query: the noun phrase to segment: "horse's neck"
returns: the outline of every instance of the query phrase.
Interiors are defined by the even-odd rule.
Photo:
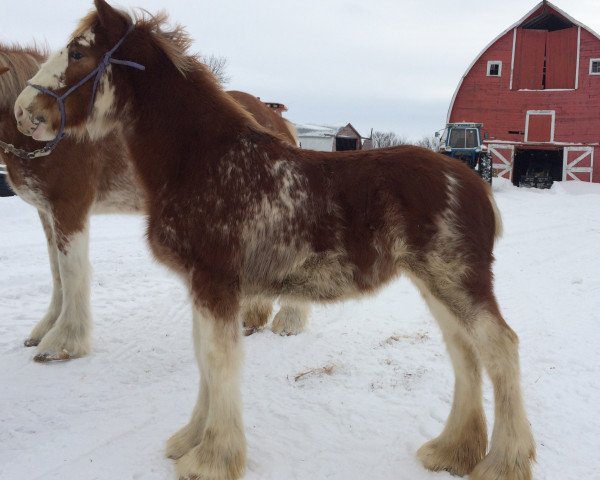
[[[149,193],[158,193],[169,180],[175,180],[176,185],[186,181],[185,174],[191,172],[201,178],[201,172],[207,170],[226,153],[230,153],[236,142],[248,129],[248,122],[233,106],[223,92],[211,84],[203,85],[192,84],[189,80],[179,78],[165,90],[165,83],[156,78],[142,78],[140,82],[145,82],[142,89],[149,98],[135,98],[132,112],[136,120],[131,127],[125,129],[125,136],[139,174]]]

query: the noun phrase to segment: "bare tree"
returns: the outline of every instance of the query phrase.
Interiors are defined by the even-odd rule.
[[[409,144],[410,142],[404,137],[399,136],[395,133],[390,131],[386,132],[378,131],[374,131],[372,134],[372,148],[382,148],[400,145]]]
[[[434,136],[424,136],[423,138],[415,142],[415,145],[435,151],[437,151],[438,143],[438,139]]]
[[[372,142],[372,148],[383,148],[401,145],[415,145],[435,151],[437,150],[438,140],[432,136],[425,136],[418,140],[413,140],[403,136],[400,136],[393,132],[373,131],[371,140]]]
[[[210,56],[202,58],[203,62],[207,65],[209,69],[215,76],[221,85],[225,86],[231,81],[231,77],[226,73],[227,61],[226,57],[218,57],[211,54]]]

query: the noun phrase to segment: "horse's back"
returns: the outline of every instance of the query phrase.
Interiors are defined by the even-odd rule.
[[[483,229],[490,250],[496,230],[494,206],[489,186],[463,163],[426,149],[412,146],[403,146],[365,151],[328,153],[318,152],[302,153],[309,177],[313,177],[313,182],[328,190],[327,196],[338,203],[350,223],[356,223],[359,217],[372,227],[385,222],[384,216],[396,215],[399,221],[406,225],[407,240],[416,245],[422,245],[427,242],[441,215],[450,210],[462,229]],[[318,176],[327,176],[326,183]]]
[[[288,142],[292,145],[297,145],[298,143],[295,133],[295,129],[292,124],[263,103],[256,97],[245,92],[237,91],[229,91],[226,93],[230,96],[252,115],[259,124],[276,134],[280,138]]]

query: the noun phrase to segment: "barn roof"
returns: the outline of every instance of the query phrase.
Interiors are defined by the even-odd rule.
[[[310,124],[295,124],[296,129],[299,136],[322,137],[332,137],[343,127],[337,126],[329,126]]]
[[[350,128],[357,138],[361,138],[359,133],[349,122],[347,125],[337,126],[330,126],[311,124],[295,124],[298,136],[303,137],[334,137],[339,136],[343,137],[347,135],[341,134],[341,131],[347,128]]]
[[[447,122],[449,122],[457,95],[462,85],[463,81],[477,61],[483,56],[486,51],[502,37],[513,29],[518,27],[529,28],[535,28],[542,25],[549,26],[550,29],[556,29],[565,28],[569,26],[577,26],[586,30],[600,40],[600,35],[582,23],[578,21],[548,1],[544,0],[537,4],[528,12],[516,22],[504,30],[487,45],[475,58],[468,67],[459,82],[451,100],[447,115]]]

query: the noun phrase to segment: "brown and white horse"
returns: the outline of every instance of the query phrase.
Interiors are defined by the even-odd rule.
[[[96,10],[83,20],[67,46],[50,60],[31,81],[61,95],[101,64],[108,66],[95,97],[89,81],[65,100],[67,132],[76,136],[85,131],[101,139],[116,125],[120,127],[147,196],[149,217],[148,240],[156,258],[180,274],[190,291],[194,309],[193,330],[202,387],[189,423],[169,440],[166,454],[175,460],[180,479],[238,479],[244,472],[246,449],[240,394],[241,346],[240,305],[249,298],[281,297],[308,302],[330,302],[370,294],[403,272],[416,283],[442,330],[456,374],[453,406],[443,433],[419,449],[419,458],[430,470],[445,470],[479,480],[530,480],[535,447],[521,395],[517,337],[502,317],[493,292],[492,267],[494,239],[501,233],[501,221],[489,187],[464,165],[422,148],[406,147],[360,152],[323,153],[299,150],[266,131],[221,89],[197,58],[185,54],[189,42],[182,30],[164,31],[162,16],[132,18],[101,0],[96,0]],[[22,131],[43,140],[52,139],[59,130],[60,116],[54,98],[28,86],[19,97],[14,111]],[[495,420],[489,452],[482,397],[482,369],[486,368],[494,385]]]
[[[111,136],[101,142],[79,141],[65,139],[49,157],[25,160],[0,152],[0,156],[6,164],[13,190],[23,199],[37,208],[46,235],[53,282],[51,302],[47,312],[25,342],[26,346],[38,345],[37,361],[56,360],[82,356],[89,352],[91,327],[90,278],[88,255],[88,231],[89,215],[97,213],[143,213],[145,202],[144,196],[120,137]],[[19,133],[14,122],[13,106],[17,96],[45,59],[46,54],[33,48],[0,45],[0,139],[32,150],[40,145]],[[253,96],[243,92],[227,92],[257,118],[259,122],[292,144],[297,144],[293,126]],[[294,334],[302,331],[308,316],[308,305],[292,302],[284,304],[273,320],[273,331],[284,334]],[[261,301],[247,305],[242,314],[249,332],[264,326],[270,315],[272,302]]]

